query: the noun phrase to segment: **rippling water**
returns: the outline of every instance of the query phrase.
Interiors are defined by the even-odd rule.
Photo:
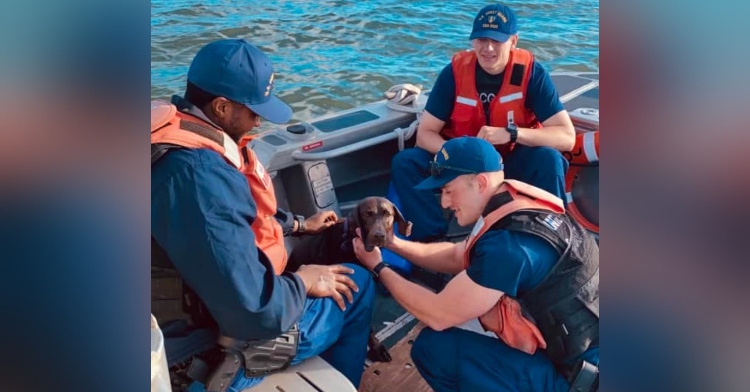
[[[389,0],[345,1],[320,0],[260,1],[207,1],[152,0],[151,71],[152,99],[183,92],[189,62],[200,47],[218,38],[245,38],[257,45],[270,56],[275,65],[277,94],[293,107],[295,120],[308,120],[317,116],[382,99],[382,92],[395,84],[409,82],[430,88],[439,72],[449,61],[454,52],[470,47],[469,36],[473,18],[484,3],[473,1],[421,1]],[[549,71],[599,71],[599,1],[571,0],[564,2],[539,0],[511,3],[519,19],[519,47],[530,49]]]

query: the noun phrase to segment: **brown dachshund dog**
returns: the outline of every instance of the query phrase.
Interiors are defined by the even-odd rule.
[[[305,236],[301,238],[301,242],[296,246],[290,256],[285,270],[295,272],[302,264],[309,264],[330,265],[344,263],[358,263],[351,241],[356,235],[356,228],[360,228],[366,250],[371,251],[374,246],[382,247],[393,238],[394,223],[398,223],[398,232],[405,237],[411,234],[412,223],[405,220],[400,211],[388,199],[381,197],[369,197],[360,201],[354,210],[346,217],[342,219],[336,224],[317,235]]]

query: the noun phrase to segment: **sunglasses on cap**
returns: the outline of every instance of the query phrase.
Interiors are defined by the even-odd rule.
[[[434,161],[430,161],[429,170],[430,168],[430,176],[440,177],[445,169],[463,173],[472,174],[477,174],[477,172],[461,168],[458,168],[442,164],[438,162]]]

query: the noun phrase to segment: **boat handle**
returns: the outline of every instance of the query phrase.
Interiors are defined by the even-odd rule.
[[[301,161],[314,161],[331,159],[340,156],[349,154],[384,142],[396,139],[398,138],[398,133],[394,132],[389,132],[389,133],[381,135],[358,142],[327,151],[311,153],[297,150],[292,153],[292,158]]]

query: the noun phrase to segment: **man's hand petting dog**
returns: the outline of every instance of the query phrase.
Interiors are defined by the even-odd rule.
[[[353,303],[353,298],[352,291],[358,292],[358,287],[354,281],[347,275],[354,273],[354,270],[343,265],[334,265],[330,266],[316,265],[302,265],[296,273],[303,281],[308,296],[321,298],[330,297],[338,304],[342,311],[346,310],[346,304],[343,297],[346,297],[349,303]]]
[[[382,261],[382,257],[380,248],[374,245],[372,251],[368,252],[365,248],[360,228],[356,228],[356,237],[352,239],[354,252],[361,264],[370,271]]]
[[[335,212],[329,210],[325,210],[319,212],[305,220],[305,233],[311,235],[315,235],[320,233],[330,227],[334,226],[338,222],[338,218]]]

